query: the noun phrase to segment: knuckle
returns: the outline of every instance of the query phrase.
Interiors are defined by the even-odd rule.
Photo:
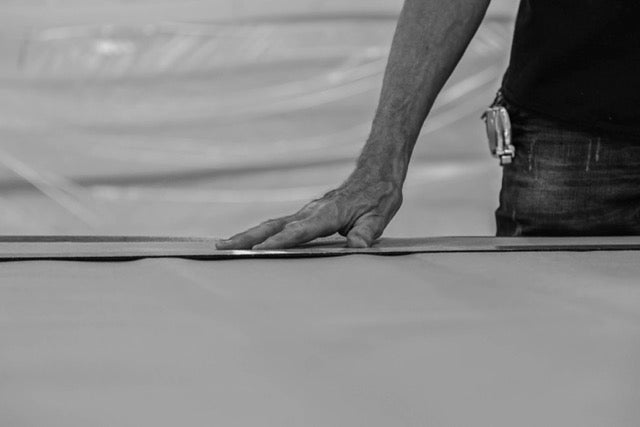
[[[275,225],[281,222],[283,220],[280,218],[272,218],[274,219],[269,219],[265,221],[260,224],[262,226],[270,226]]]
[[[325,201],[330,200],[336,197],[340,192],[340,190],[338,189],[333,189],[325,194],[319,199],[316,201]]]
[[[315,215],[320,212],[326,207],[327,203],[326,199],[318,199],[320,200],[315,200],[307,204],[304,208],[300,210],[298,214],[298,218],[307,218]]]
[[[301,231],[304,230],[304,225],[299,221],[294,221],[289,223],[284,227],[284,231],[289,232],[296,233]]]

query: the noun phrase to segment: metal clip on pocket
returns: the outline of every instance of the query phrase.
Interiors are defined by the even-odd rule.
[[[482,116],[485,122],[490,151],[493,156],[499,159],[499,164],[502,166],[512,163],[515,153],[515,148],[511,143],[511,124],[508,112],[505,107],[499,106],[488,108]]]

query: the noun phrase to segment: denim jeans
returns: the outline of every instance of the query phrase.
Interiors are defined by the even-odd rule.
[[[516,107],[499,96],[495,104],[504,106],[509,112],[512,123],[513,144],[516,148],[516,156],[512,164],[504,166],[499,208],[496,210],[497,236],[577,236],[640,235],[640,140],[627,137],[588,130],[554,121]]]

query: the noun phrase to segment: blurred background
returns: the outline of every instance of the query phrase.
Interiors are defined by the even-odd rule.
[[[380,89],[383,72],[401,0],[350,0],[181,0],[0,0],[0,234],[204,235],[225,237],[268,218],[289,214],[346,179],[367,136]],[[493,98],[506,65],[517,1],[494,0],[489,13],[453,77],[449,80],[424,128],[416,148],[405,189],[405,204],[384,234],[392,237],[493,234],[501,171],[495,160],[490,157],[480,115]]]

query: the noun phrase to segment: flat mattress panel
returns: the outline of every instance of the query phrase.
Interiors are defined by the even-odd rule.
[[[201,261],[163,258],[120,263],[59,261],[3,262],[0,270],[0,426],[266,426],[426,426],[637,426],[640,422],[640,253],[633,251],[557,252],[430,253],[393,257],[361,255],[328,258]]]
[[[402,255],[420,253],[473,252],[600,251],[619,251],[640,250],[640,236],[582,237],[537,237],[499,238],[482,236],[470,237],[386,238],[378,240],[371,248],[347,248],[344,240],[333,238],[319,239],[308,245],[293,249],[257,251],[245,250],[215,250],[216,239],[203,237],[106,236],[52,236],[0,236],[0,261],[51,259],[58,260],[103,260],[107,261],[134,260],[144,258],[177,257],[211,260],[222,259],[289,258],[327,257],[359,254],[380,255]]]

